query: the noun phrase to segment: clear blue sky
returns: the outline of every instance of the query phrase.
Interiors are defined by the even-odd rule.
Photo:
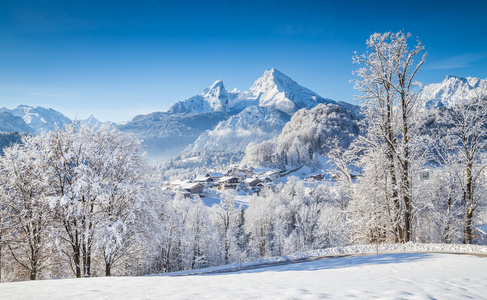
[[[183,1],[89,1],[30,1],[0,0],[0,107],[13,108],[20,104],[55,108],[70,117],[86,118],[91,113],[101,120],[127,121],[137,114],[166,110],[176,101],[185,99],[197,94],[218,79],[222,79],[227,89],[247,90],[266,69],[274,67],[324,97],[351,102],[356,93],[350,81],[355,67],[352,63],[353,52],[363,53],[366,49],[365,41],[372,33],[404,30],[419,38],[429,51],[427,62],[418,78],[424,83],[440,82],[449,74],[487,78],[487,1],[291,1]]]

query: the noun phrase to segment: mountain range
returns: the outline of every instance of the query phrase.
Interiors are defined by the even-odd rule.
[[[303,108],[311,108],[321,103],[339,103],[325,98],[300,85],[284,74],[275,69],[269,69],[246,91],[242,92],[237,90],[228,91],[221,80],[216,81],[199,95],[175,103],[168,111],[136,116],[133,120],[119,127],[123,131],[133,132],[143,140],[150,157],[162,159],[172,157],[182,152],[218,150],[219,151],[243,152],[250,142],[261,142],[278,135],[284,126],[295,112]]]
[[[120,130],[133,133],[142,139],[149,157],[155,160],[166,159],[177,155],[184,151],[186,153],[207,151],[236,152],[242,153],[250,143],[260,143],[278,136],[286,124],[296,112],[303,108],[310,109],[320,104],[333,104],[356,113],[360,111],[359,107],[348,103],[327,99],[300,85],[289,77],[275,69],[268,69],[247,91],[227,90],[221,80],[217,80],[200,94],[175,103],[167,112],[156,112],[137,116],[125,124],[117,125]],[[0,108],[0,132],[17,132],[33,134],[43,134],[54,129],[56,125],[63,126],[73,122],[61,113],[49,108],[21,105],[14,109]],[[448,107],[487,88],[487,80],[469,77],[465,78],[448,75],[444,81],[440,83],[425,85],[419,96],[423,107],[428,109],[444,106]],[[78,121],[93,126],[102,124],[91,115],[88,119]]]
[[[429,84],[424,86],[418,98],[422,99],[422,105],[427,109],[439,107],[450,107],[464,100],[486,92],[487,90],[487,79],[481,79],[470,77],[463,78],[452,75],[447,75],[444,81],[440,83]]]
[[[20,105],[16,108],[10,109],[4,107],[0,109],[0,132],[15,132],[33,134],[44,134],[54,130],[58,126],[61,128],[68,124],[71,124],[73,121],[61,113],[51,108],[35,107],[24,105]],[[84,120],[77,120],[81,124],[87,124],[91,126],[97,126],[102,123],[92,116]]]

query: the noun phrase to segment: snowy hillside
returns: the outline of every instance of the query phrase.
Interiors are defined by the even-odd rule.
[[[54,130],[56,124],[62,127],[67,124],[73,123],[72,121],[61,113],[57,111],[50,108],[47,109],[39,106],[34,108],[26,105],[20,105],[16,108],[11,110],[6,108],[1,108],[0,111],[3,112],[8,112],[13,115],[20,117],[33,129],[39,133],[45,133]]]
[[[272,138],[280,133],[285,124],[290,120],[289,115],[272,108],[252,106],[245,109],[238,114],[230,117],[228,120],[222,121],[212,130],[205,131],[195,142],[186,149],[188,152],[209,150],[218,151],[244,151],[247,146],[250,142],[259,143]]]
[[[359,117],[354,112],[335,104],[320,104],[311,109],[303,109],[294,114],[291,119],[284,127],[282,131],[274,141],[267,141],[260,144],[251,144],[246,148],[243,163],[252,165],[271,166],[292,166],[305,165],[310,166],[319,164],[315,154],[322,155],[326,155],[335,139],[343,149],[348,148],[349,144],[356,138],[359,132]],[[267,154],[276,152],[278,156],[273,158]]]
[[[421,253],[399,253],[378,255],[352,256],[306,261],[297,263],[263,267],[226,273],[174,277],[166,276],[134,277],[113,277],[3,283],[0,289],[0,298],[5,299],[17,298],[22,299],[191,299],[319,299],[325,298],[338,299],[369,299],[373,298],[390,299],[484,299],[487,294],[487,279],[485,272],[487,265],[487,258],[468,255]]]
[[[468,98],[474,97],[476,93],[487,90],[487,79],[480,79],[471,77],[463,78],[452,75],[448,75],[442,83],[429,84],[425,86],[419,96],[422,100],[423,106],[429,109],[437,107],[449,107]]]

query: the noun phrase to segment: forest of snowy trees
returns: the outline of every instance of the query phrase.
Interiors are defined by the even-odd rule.
[[[367,42],[368,53],[353,56],[358,66],[356,83],[362,108],[361,116],[334,104],[324,104],[297,112],[276,139],[247,147],[244,159],[246,163],[284,167],[305,165],[319,169],[321,156],[330,160],[336,181],[309,181],[290,176],[282,183],[253,195],[248,207],[238,206],[234,190],[220,192],[220,203],[208,208],[199,197],[187,197],[162,189],[161,170],[147,165],[139,139],[107,126],[91,127],[74,123],[44,136],[28,135],[11,137],[18,143],[9,143],[0,159],[0,281],[31,280],[53,278],[151,274],[212,266],[329,247],[355,244],[425,242],[450,243],[475,243],[479,241],[475,229],[485,208],[485,151],[487,144],[487,92],[479,93],[450,108],[423,110],[418,95],[421,86],[415,78],[425,60],[424,48],[419,42],[411,48],[408,44],[409,34],[399,33],[373,34]]]

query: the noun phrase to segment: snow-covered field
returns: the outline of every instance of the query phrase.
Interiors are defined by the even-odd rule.
[[[225,273],[179,276],[119,277],[57,280],[30,282],[4,283],[0,285],[0,299],[248,299],[252,298],[275,299],[340,299],[344,298],[369,299],[373,298],[386,299],[487,299],[487,258],[473,255],[428,253],[397,253],[392,254],[366,255],[324,259]]]

